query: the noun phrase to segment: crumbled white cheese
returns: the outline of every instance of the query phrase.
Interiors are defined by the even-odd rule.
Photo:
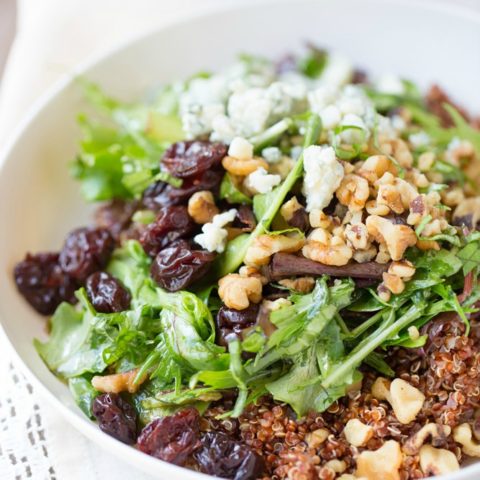
[[[341,119],[341,113],[339,109],[336,105],[329,105],[320,112],[320,116],[322,123],[322,127],[329,130],[334,128],[340,123]]]
[[[314,113],[320,114],[323,109],[335,102],[338,96],[338,92],[336,88],[327,85],[323,85],[309,92],[307,96],[310,108]]]
[[[230,223],[234,220],[237,213],[237,209],[231,209],[226,212],[215,215],[210,223],[207,223],[202,226],[202,233],[195,236],[193,240],[202,247],[210,252],[222,253],[224,251],[227,239],[228,233],[224,227],[229,223]]]
[[[272,164],[276,163],[280,161],[282,157],[282,153],[280,149],[277,147],[267,147],[262,150],[262,156],[267,162]]]
[[[303,191],[307,200],[306,210],[309,212],[313,210],[322,210],[329,204],[333,197],[334,193],[339,186],[344,176],[344,170],[342,165],[336,158],[334,149],[329,146],[310,146],[304,150],[304,170]]]
[[[235,137],[230,144],[228,151],[228,155],[232,157],[242,160],[250,160],[253,156],[253,145],[249,141],[244,138],[240,137]]]
[[[371,102],[365,94],[362,89],[355,85],[347,85],[342,90],[337,102],[337,105],[343,114],[355,114],[359,116],[362,116],[366,114],[367,110],[371,105]]]
[[[350,82],[353,76],[353,64],[345,57],[334,53],[329,55],[325,68],[320,78],[321,82],[330,85],[337,86],[342,86]]]
[[[429,135],[425,132],[424,131],[420,131],[420,132],[412,134],[409,135],[408,139],[410,143],[414,149],[421,148],[429,145],[431,140]]]
[[[362,142],[366,137],[367,129],[365,124],[361,117],[357,115],[353,114],[347,114],[342,118],[341,125],[344,127],[359,127],[357,128],[348,128],[341,132],[340,135],[341,140],[346,143],[353,144]]]
[[[281,176],[274,174],[269,174],[262,166],[256,170],[248,175],[245,179],[244,184],[246,188],[255,193],[259,193],[263,194],[268,193],[276,186],[281,182]]]
[[[375,82],[375,87],[378,92],[387,94],[396,95],[401,95],[405,93],[405,86],[401,79],[397,76],[390,73],[381,75]]]

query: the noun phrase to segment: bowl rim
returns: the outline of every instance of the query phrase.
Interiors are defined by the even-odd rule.
[[[201,7],[194,7],[193,11],[181,13],[153,27],[92,54],[66,72],[43,92],[32,104],[6,138],[4,146],[0,147],[0,177],[3,173],[4,169],[16,146],[21,140],[29,126],[53,100],[72,85],[77,77],[86,73],[112,56],[119,54],[130,46],[144,41],[160,32],[203,19],[216,14],[249,10],[266,5],[288,5],[328,3],[336,0],[283,0],[244,0],[233,4],[217,4]],[[77,414],[56,397],[34,372],[29,368],[15,348],[3,326],[3,315],[0,311],[0,336],[10,354],[9,359],[26,377],[49,403],[54,408],[79,432],[108,452],[124,460],[130,465],[151,475],[153,472],[171,475],[190,480],[201,480],[215,477],[172,464],[144,454],[131,446],[126,445],[103,433],[94,422]],[[454,3],[450,0],[368,0],[369,3],[386,4],[401,6],[448,14],[480,25],[480,10],[471,5]],[[471,480],[474,474],[480,472],[480,463],[464,467],[454,473],[435,478],[450,480]],[[352,0],[337,0],[347,2]]]

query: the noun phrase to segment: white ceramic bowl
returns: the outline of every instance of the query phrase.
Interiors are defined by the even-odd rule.
[[[478,80],[480,76],[480,14],[438,1],[426,2],[371,0],[301,0],[294,2],[257,2],[195,16],[165,27],[107,53],[77,71],[98,82],[111,94],[130,99],[140,96],[147,88],[192,74],[198,70],[213,69],[228,64],[238,52],[250,52],[275,56],[299,47],[305,39],[342,52],[370,72],[393,72],[412,78],[423,87],[437,80],[457,99],[476,112],[480,111]],[[205,476],[154,459],[120,443],[100,432],[95,424],[86,419],[74,404],[66,387],[49,372],[37,355],[32,345],[33,337],[45,338],[44,320],[36,316],[16,291],[11,274],[14,264],[28,251],[58,249],[67,231],[88,221],[88,210],[80,196],[78,187],[69,177],[67,166],[75,151],[78,137],[75,116],[83,108],[80,92],[72,82],[73,75],[64,79],[43,98],[27,116],[1,157],[0,194],[0,266],[2,277],[0,293],[0,314],[4,331],[30,378],[40,386],[46,396],[69,422],[101,446],[142,470],[162,478],[198,479]],[[480,465],[474,465],[444,479],[477,479],[480,475]]]

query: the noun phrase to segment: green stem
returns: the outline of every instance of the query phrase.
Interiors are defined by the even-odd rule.
[[[249,139],[250,143],[254,146],[256,152],[260,151],[263,147],[273,142],[277,138],[285,132],[292,126],[293,122],[291,118],[284,118],[261,133]]]
[[[323,380],[322,384],[324,388],[328,388],[334,385],[342,383],[342,379],[346,377],[351,370],[357,368],[366,357],[377,348],[386,340],[397,333],[416,319],[421,316],[426,304],[413,305],[402,317],[388,327],[381,326],[369,337],[367,341],[363,342],[346,357],[342,364],[336,368]]]

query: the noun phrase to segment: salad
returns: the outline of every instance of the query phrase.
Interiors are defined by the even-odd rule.
[[[411,82],[391,74],[371,78],[341,56],[309,45],[303,54],[289,55],[277,61],[246,55],[220,73],[203,72],[156,90],[139,103],[124,104],[84,79],[78,80],[93,108],[77,118],[83,133],[78,155],[70,166],[87,202],[99,202],[92,225],[69,232],[59,252],[28,254],[13,270],[17,288],[35,310],[48,317],[49,340],[34,343],[47,367],[67,384],[80,409],[106,433],[156,458],[215,476],[234,479],[418,479],[454,471],[471,457],[480,457],[480,291],[478,279],[480,260],[480,124],[435,85],[425,95]]]

